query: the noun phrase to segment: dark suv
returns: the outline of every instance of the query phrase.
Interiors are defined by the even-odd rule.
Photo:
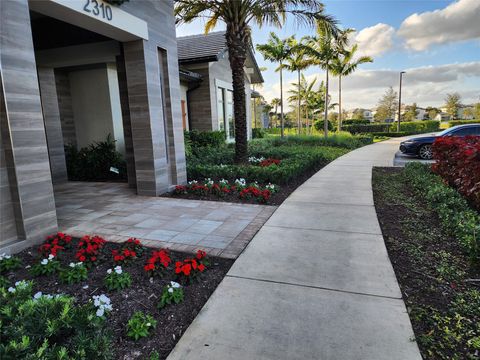
[[[467,136],[471,135],[475,136],[480,136],[480,123],[476,124],[459,125],[449,128],[435,135],[431,136],[420,137],[414,138],[401,142],[400,147],[400,151],[405,154],[419,156],[420,158],[428,160],[432,158],[432,145],[437,137],[456,136]]]

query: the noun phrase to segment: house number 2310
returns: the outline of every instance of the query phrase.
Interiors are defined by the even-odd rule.
[[[83,10],[86,12],[91,13],[96,16],[100,16],[104,19],[106,19],[109,21],[113,20],[112,19],[112,9],[110,6],[103,3],[100,3],[96,0],[86,0],[86,4],[84,5]]]

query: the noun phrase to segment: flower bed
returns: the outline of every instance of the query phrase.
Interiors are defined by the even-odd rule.
[[[122,244],[108,242],[98,237],[85,237],[81,239],[71,239],[68,247],[55,256],[49,253],[46,259],[38,247],[27,249],[14,256],[0,255],[0,307],[7,312],[2,314],[0,358],[24,358],[39,352],[43,354],[40,358],[74,358],[97,359],[137,358],[142,359],[165,359],[230,267],[233,261],[219,258],[211,258],[201,249],[195,255],[145,247],[135,238]],[[79,261],[78,250],[101,243],[93,261]],[[136,253],[122,260],[116,259],[114,254],[124,254],[124,250]],[[34,271],[35,268],[45,269],[49,271]]]
[[[454,187],[472,203],[476,208],[480,210],[480,136],[469,136],[464,138],[458,137],[440,137],[434,143],[432,149],[435,162],[432,166],[432,170],[446,180],[450,185]]]
[[[230,184],[228,180],[223,179],[217,182],[214,181],[209,178],[201,182],[195,180],[191,181],[186,185],[178,185],[174,188],[177,195],[188,194],[200,195],[201,196],[212,195],[221,198],[228,196],[236,196],[241,199],[252,199],[257,202],[262,203],[266,203],[272,195],[278,192],[279,188],[272,184],[261,186],[256,183],[247,184],[245,179],[236,179],[233,184]]]

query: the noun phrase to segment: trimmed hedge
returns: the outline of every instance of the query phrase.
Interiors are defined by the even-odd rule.
[[[314,123],[314,126],[317,131],[324,131],[324,120],[319,120]],[[329,119],[327,125],[328,131],[333,131],[334,129],[334,127],[331,121]]]
[[[265,145],[270,144],[271,146],[292,145],[322,146],[343,147],[350,149],[355,149],[373,143],[373,136],[368,135],[364,136],[355,136],[346,132],[341,133],[336,133],[327,137],[311,135],[291,136],[287,136],[283,138],[271,138],[264,142]]]
[[[397,123],[378,123],[374,124],[361,125],[363,124],[341,126],[343,131],[345,130],[353,134],[372,133],[391,133],[396,132],[397,127]],[[400,122],[400,132],[406,133],[404,135],[418,134],[422,133],[431,132],[439,130],[440,122],[433,120],[426,121],[404,122]]]
[[[189,131],[184,131],[184,137],[186,142],[190,143],[191,146],[196,148],[201,147],[212,147],[216,148],[221,146],[225,144],[226,139],[226,135],[224,131],[204,131],[193,130]]]
[[[364,119],[348,119],[346,120],[342,120],[342,125],[366,125],[372,123],[368,120]]]
[[[428,165],[413,162],[406,165],[404,173],[407,180],[415,192],[425,200],[427,206],[436,211],[440,219],[441,225],[446,231],[456,238],[468,254],[473,262],[480,262],[480,215],[474,209],[470,208],[465,198],[454,189],[445,184],[443,179],[440,176],[433,174]]]
[[[476,120],[459,120],[449,121],[448,123],[448,127],[451,127],[459,125],[473,124],[480,123],[480,119]]]
[[[410,133],[406,132],[373,132],[375,133],[370,133],[370,135],[380,137],[401,137],[410,135]]]

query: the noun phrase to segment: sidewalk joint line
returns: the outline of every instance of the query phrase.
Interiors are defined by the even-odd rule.
[[[360,204],[340,203],[331,203],[311,201],[305,201],[292,199],[288,199],[290,200],[284,202],[287,204],[292,202],[297,203],[306,203],[320,205],[324,205],[343,206],[355,206],[370,207],[374,207],[374,204]]]
[[[227,273],[226,277],[250,280],[255,281],[271,283],[276,284],[294,286],[308,288],[323,290],[344,293],[372,297],[388,299],[397,300],[403,300],[403,297],[396,297],[366,293],[344,290],[318,286],[298,284],[287,282],[270,280],[266,279],[259,279],[250,277],[246,277],[234,275],[230,275]]]
[[[309,228],[303,228],[291,226],[271,225],[269,225],[265,223],[262,227],[268,227],[290,229],[300,230],[317,231],[333,232],[338,233],[360,234],[367,235],[371,235],[382,236],[383,239],[383,235],[381,232],[379,233],[362,232],[356,231],[336,230],[327,229]]]

